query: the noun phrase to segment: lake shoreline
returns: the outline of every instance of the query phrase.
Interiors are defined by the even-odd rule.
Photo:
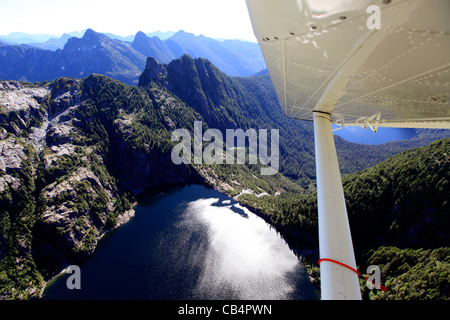
[[[161,188],[153,188],[153,190],[148,190],[138,196],[138,202],[134,204],[134,208],[141,203],[142,199],[146,197],[154,198],[177,189],[181,189],[187,186],[201,186],[207,188],[205,189],[213,190],[227,197],[233,198],[221,191],[206,184],[196,182],[194,183],[184,183],[172,185],[166,185]],[[54,274],[51,278],[47,280],[45,285],[42,290],[40,297],[40,299],[43,299],[45,290],[59,277],[64,274],[69,264],[68,262],[58,273]],[[275,231],[283,238],[287,244],[287,240],[278,229],[267,221],[267,217],[264,217],[260,212],[256,212],[255,208],[251,208],[250,206],[245,206],[246,210],[247,209],[255,215],[263,220]],[[98,242],[96,248],[88,256],[77,261],[73,261],[72,264],[76,264],[91,256],[96,250],[99,244]],[[112,231],[118,229],[122,226],[135,219],[134,216],[125,223],[117,226],[113,229],[109,231]],[[102,235],[101,240],[108,232]],[[242,205],[240,203],[236,201],[237,204]],[[294,252],[296,256],[298,254]]]

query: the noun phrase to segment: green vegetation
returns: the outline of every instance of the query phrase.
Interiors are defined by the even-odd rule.
[[[12,137],[22,146],[27,157],[21,164],[20,170],[0,171],[0,176],[10,176],[17,181],[18,189],[7,183],[0,195],[0,297],[4,299],[23,299],[38,298],[46,280],[59,270],[62,261],[70,261],[83,257],[94,249],[100,236],[117,225],[119,216],[132,208],[136,201],[134,193],[113,173],[117,166],[118,146],[123,145],[139,154],[143,153],[152,157],[169,152],[173,147],[170,131],[177,122],[193,125],[194,120],[201,117],[165,90],[157,86],[146,88],[133,87],[100,75],[93,75],[81,81],[67,78],[62,78],[50,83],[51,93],[42,103],[37,116],[23,124],[16,112],[0,114],[0,127],[7,132],[6,137]],[[59,121],[71,121],[69,133],[47,134],[46,144],[40,154],[26,141],[33,127],[40,126],[44,117],[54,117],[79,104]],[[44,217],[47,212],[71,212],[65,219],[53,222]],[[20,131],[10,127],[16,123]],[[63,150],[61,155],[54,154]]]
[[[450,298],[450,234],[450,220],[448,198],[450,191],[449,181],[450,167],[450,138],[433,142],[430,146],[402,152],[371,168],[344,177],[343,181],[352,234],[360,270],[365,270],[370,265],[377,265],[381,268],[383,285],[389,288],[387,292],[367,289],[365,281],[360,280],[364,299],[424,299],[441,300]],[[256,192],[239,195],[239,202],[252,208],[274,225],[290,240],[297,243],[302,260],[315,284],[320,286],[320,273],[317,263],[319,254],[311,248],[317,248],[317,201],[315,192],[306,190],[279,175],[264,178],[257,175],[257,169],[239,166],[211,166],[218,180],[233,187],[225,192],[233,196],[245,189],[249,189]],[[267,195],[261,196],[264,191]]]
[[[429,146],[400,153],[373,167],[344,177],[343,182],[353,241],[358,262],[363,271],[371,264],[379,265],[383,272],[382,279],[388,288],[388,292],[369,292],[362,281],[361,283],[365,298],[382,299],[449,299],[449,277],[450,219],[448,197],[450,193],[449,177],[450,173],[450,139],[446,138],[433,143]],[[300,254],[315,284],[320,285],[317,251],[310,249],[318,247],[316,194],[312,191],[296,192],[289,191],[276,197],[258,197],[249,193],[240,197],[239,201],[256,209],[283,232],[289,239],[297,243]]]
[[[27,299],[38,296],[39,292],[35,289],[29,288],[43,288],[43,279],[36,266],[30,249],[33,238],[32,231],[37,219],[35,214],[36,208],[34,175],[33,175],[34,151],[30,145],[24,145],[24,150],[27,158],[22,162],[22,167],[20,171],[12,172],[11,176],[20,181],[19,189],[9,188],[0,195],[0,254],[3,250],[8,253],[0,260],[0,296],[12,299]]]
[[[419,148],[401,153],[369,169],[345,177],[343,182],[345,191],[350,219],[354,233],[358,234],[358,241],[361,245],[382,244],[395,245],[405,247],[417,247],[434,248],[450,244],[448,230],[450,230],[450,207],[448,196],[450,192],[450,139],[446,138],[433,143],[428,147]],[[365,232],[358,233],[358,229]]]
[[[121,214],[131,209],[136,200],[134,191],[169,183],[201,181],[238,199],[240,203],[251,208],[273,225],[296,246],[316,284],[320,279],[317,264],[317,204],[314,183],[315,174],[312,126],[283,116],[267,76],[236,78],[227,77],[205,60],[186,57],[167,66],[167,79],[152,80],[140,87],[135,87],[95,74],[83,80],[63,78],[47,84],[52,93],[43,101],[38,113],[17,133],[11,125],[18,114],[0,113],[0,128],[24,148],[25,157],[19,170],[0,171],[0,178],[10,176],[20,182],[16,187],[8,183],[0,194],[0,297],[6,299],[38,298],[45,281],[59,269],[61,262],[83,257],[94,249],[99,237],[116,226]],[[450,139],[442,139],[426,147],[403,152],[385,160],[391,154],[401,149],[398,144],[383,147],[359,146],[339,141],[338,150],[344,172],[349,173],[343,180],[353,238],[361,270],[371,263],[381,266],[383,284],[389,288],[389,292],[369,292],[363,288],[365,298],[380,299],[448,299],[449,216]],[[177,128],[185,128],[192,132],[195,119],[203,122],[204,128],[227,129],[280,129],[280,173],[272,176],[260,176],[260,165],[209,165],[175,166],[170,160],[170,152],[175,143],[171,141],[171,132]],[[53,119],[65,111],[66,115],[59,120],[71,128],[65,135],[48,132],[43,150],[39,154],[27,140],[31,127],[40,125],[45,116]],[[53,221],[45,215],[58,210],[65,219]],[[350,148],[360,157],[355,167],[350,164],[355,160],[346,156]]]
[[[400,249],[397,247],[381,247],[368,252],[365,256],[368,265],[376,265],[380,267],[382,273],[381,278],[385,287],[387,287],[387,291],[374,290],[370,291],[362,282],[363,294],[364,298],[376,300],[446,300],[450,298],[450,247],[431,249]]]

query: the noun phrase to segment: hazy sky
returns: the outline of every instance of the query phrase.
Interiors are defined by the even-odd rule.
[[[138,31],[149,32],[158,31],[175,31],[182,30],[215,38],[244,39],[255,41],[246,5],[245,0],[103,0],[0,0],[0,35],[6,35],[12,32],[39,33],[47,33],[61,36],[65,32],[80,31],[90,27],[99,32],[108,32],[122,36],[134,34]]]

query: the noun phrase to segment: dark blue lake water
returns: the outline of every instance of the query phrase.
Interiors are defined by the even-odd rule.
[[[267,300],[318,299],[317,295],[297,257],[291,250],[283,238],[263,220],[221,193],[198,185],[192,185],[178,188],[157,196],[147,197],[136,208],[136,216],[127,224],[112,232],[102,239],[94,253],[78,265],[81,271],[81,290],[68,290],[66,283],[69,274],[64,274],[55,279],[46,289],[43,299],[122,299],[157,300],[202,299],[215,300],[230,299],[253,300],[263,299]]]
[[[404,140],[412,138],[415,134],[415,130],[406,128],[387,128],[383,127],[378,129],[375,134],[370,128],[365,129],[360,127],[356,127],[348,126],[338,130],[334,131],[334,134],[340,136],[345,139],[351,142],[373,145],[382,144],[387,142],[400,140]]]

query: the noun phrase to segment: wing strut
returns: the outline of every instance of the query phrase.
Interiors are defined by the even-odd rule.
[[[331,115],[327,113],[313,111],[316,158],[319,238],[320,259],[332,259],[356,269],[356,265],[346,207],[341,177],[331,124]],[[329,261],[323,261],[320,266],[322,300],[361,300],[361,294],[358,275],[349,269]]]

